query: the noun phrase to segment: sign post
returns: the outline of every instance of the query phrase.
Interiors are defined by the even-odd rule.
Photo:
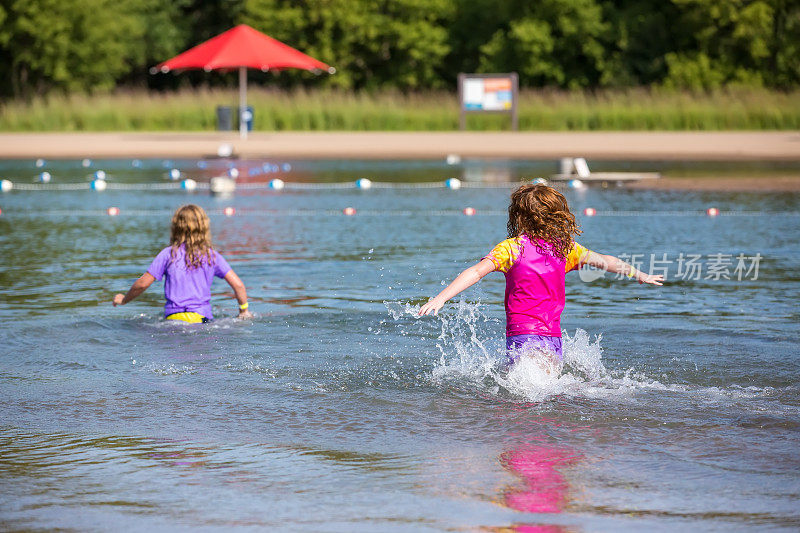
[[[510,73],[486,74],[471,74],[459,73],[458,78],[458,87],[460,107],[460,130],[466,130],[466,114],[479,112],[490,113],[511,113],[512,131],[518,131],[518,76],[516,72]]]

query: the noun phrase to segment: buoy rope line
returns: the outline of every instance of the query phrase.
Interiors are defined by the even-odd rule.
[[[283,182],[279,187],[288,190],[342,190],[346,189],[365,190],[370,188],[381,189],[456,189],[446,181],[441,182],[422,182],[412,183],[390,182],[372,182],[366,187],[361,187],[353,182],[331,182],[319,183],[297,182]],[[13,182],[13,191],[62,191],[93,190],[93,182],[75,183],[25,183]],[[190,189],[181,181],[162,183],[116,183],[106,180],[104,190],[185,190],[190,193]],[[460,182],[458,188],[482,189],[500,189],[517,187],[527,181],[503,182],[486,183]],[[279,190],[271,182],[248,183],[235,182],[235,190]],[[190,187],[199,190],[209,190],[211,185],[207,182],[196,182]],[[550,187],[568,189],[566,184],[550,182]]]
[[[208,209],[207,214],[214,216],[246,216],[269,217],[304,216],[332,216],[351,215],[376,217],[399,216],[507,216],[507,210],[478,210],[471,208],[444,210],[385,210],[373,209],[357,210],[350,207],[342,209],[261,209],[227,207],[223,209]],[[1,215],[3,218],[16,216],[34,218],[61,217],[126,216],[171,216],[174,210],[160,209],[153,210],[135,209],[123,209],[112,207],[105,210],[36,210],[14,211],[3,210]],[[671,217],[708,216],[705,211],[690,211],[598,211],[592,216],[623,217],[635,216],[640,217],[667,216]],[[800,216],[800,211],[776,211],[772,212],[752,211],[720,211],[716,216],[741,216],[746,217],[773,216]]]

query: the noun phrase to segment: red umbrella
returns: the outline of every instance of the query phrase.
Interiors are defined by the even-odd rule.
[[[206,41],[151,69],[151,73],[174,70],[195,69],[201,68],[207,72],[216,69],[239,69],[240,93],[240,133],[242,138],[247,138],[246,121],[241,118],[246,110],[247,68],[259,69],[264,72],[271,70],[279,70],[290,68],[309,70],[317,73],[323,71],[334,73],[335,69],[309,56],[246,25],[242,24]]]

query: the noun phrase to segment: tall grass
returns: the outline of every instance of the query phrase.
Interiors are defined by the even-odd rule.
[[[527,90],[520,93],[519,124],[521,130],[536,131],[646,130],[763,130],[800,129],[800,89],[788,93],[757,89],[731,89],[710,94],[651,89],[633,89],[596,92],[537,91]],[[216,127],[216,106],[238,106],[237,89],[199,89],[167,93],[132,90],[100,95],[53,95],[28,102],[10,101],[0,106],[0,131],[213,131]],[[397,92],[357,93],[328,90],[282,91],[253,88],[248,93],[248,104],[254,108],[256,131],[450,131],[458,129],[459,111],[456,95],[446,92],[403,94]],[[510,121],[508,115],[485,115],[469,114],[467,123],[470,130],[508,130]]]

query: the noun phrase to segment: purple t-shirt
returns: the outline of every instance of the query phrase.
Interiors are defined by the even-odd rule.
[[[200,267],[187,269],[185,258],[185,245],[175,251],[175,258],[171,257],[172,247],[166,247],[158,254],[147,270],[157,281],[165,278],[164,289],[166,301],[164,312],[166,317],[174,313],[187,312],[194,312],[210,319],[213,318],[210,302],[210,289],[214,276],[224,278],[231,268],[222,256],[212,249],[212,254],[214,259],[211,265],[206,258]]]

